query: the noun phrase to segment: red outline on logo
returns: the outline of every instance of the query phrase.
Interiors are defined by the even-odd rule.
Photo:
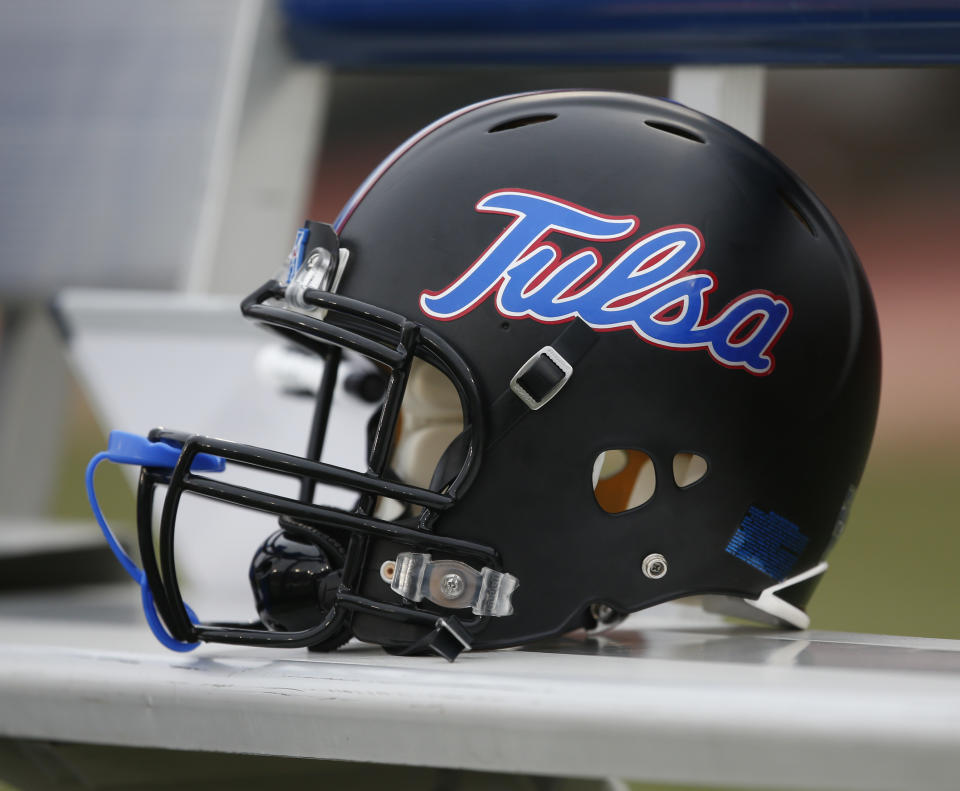
[[[598,241],[615,241],[628,237],[638,229],[639,219],[634,215],[608,215],[592,211],[580,205],[536,191],[518,188],[505,188],[492,191],[478,200],[474,207],[479,212],[511,216],[515,218],[483,251],[465,271],[455,280],[442,289],[435,291],[423,290],[417,303],[424,314],[438,321],[450,321],[461,317],[472,310],[500,287],[504,279],[503,274],[481,294],[458,313],[447,316],[437,315],[424,308],[423,297],[436,297],[453,290],[483,262],[492,249],[520,223],[525,219],[528,215],[481,207],[482,202],[495,195],[510,193],[532,195],[602,219],[618,221],[631,220],[631,226],[628,230],[615,236],[601,237],[577,236],[583,239],[594,239]],[[557,227],[550,225],[527,246],[526,251],[531,251],[541,246],[541,241],[551,233],[557,232]],[[552,243],[545,243],[554,248],[559,256],[559,248]]]
[[[597,326],[586,320],[575,309],[572,315],[557,319],[546,319],[528,311],[522,314],[503,312],[499,297],[494,300],[494,307],[504,319],[528,319],[549,325],[565,323],[579,317],[596,332],[610,332],[630,329],[645,343],[663,349],[681,351],[706,350],[714,362],[729,370],[743,370],[756,377],[768,376],[775,370],[776,362],[771,351],[793,318],[793,306],[788,299],[764,289],[755,289],[744,293],[729,303],[710,322],[702,323],[709,314],[709,296],[717,289],[717,275],[708,269],[690,269],[699,259],[706,246],[700,230],[692,225],[677,224],[659,228],[645,234],[610,263],[605,265],[595,247],[585,247],[564,260],[557,244],[543,241],[550,233],[563,232],[551,225],[525,248],[524,254],[514,263],[520,263],[538,250],[548,247],[554,251],[554,259],[540,271],[522,288],[521,298],[543,286],[557,269],[587,252],[595,254],[597,263],[556,298],[575,299],[591,289],[602,279],[603,274],[589,285],[581,288],[582,283],[596,274],[596,270],[609,271],[639,246],[655,236],[669,230],[681,229],[693,232],[698,240],[698,247],[688,263],[665,279],[649,285],[638,291],[623,295],[600,309],[605,311],[618,302],[632,300],[614,308],[622,311],[670,284],[691,276],[707,276],[710,286],[701,290],[701,308],[693,329],[706,329],[715,325],[731,310],[751,296],[762,295],[786,307],[787,313],[779,329],[758,354],[759,358],[770,362],[767,370],[757,371],[744,362],[732,364],[720,358],[709,341],[690,344],[671,344],[648,337],[631,321],[611,325]],[[436,291],[423,290],[418,303],[424,314],[437,321],[452,321],[472,311],[493,293],[499,292],[505,281],[506,273],[501,274],[488,288],[458,313],[448,316],[438,316],[423,307],[424,297],[436,297],[454,290],[485,260],[490,251],[528,215],[483,207],[482,203],[492,196],[507,193],[532,195],[603,219],[614,220],[632,220],[631,228],[624,233],[609,237],[578,236],[575,238],[615,241],[629,237],[640,226],[636,215],[611,215],[595,212],[577,204],[538,191],[516,188],[504,188],[487,193],[475,205],[475,211],[510,216],[515,218],[455,281]],[[733,347],[744,346],[772,315],[758,308],[743,318],[727,337],[727,345]],[[664,324],[675,323],[685,316],[690,304],[689,296],[682,296],[651,316],[651,320]],[[635,272],[657,265],[679,248],[681,243],[674,243],[650,256]],[[743,324],[757,314],[766,317],[744,340],[734,343],[731,339]],[[656,318],[677,302],[684,302],[685,306],[676,319],[666,322]]]

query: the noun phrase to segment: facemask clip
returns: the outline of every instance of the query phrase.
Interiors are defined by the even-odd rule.
[[[332,227],[322,223],[308,222],[306,227],[299,229],[292,249],[288,257],[282,282],[286,284],[285,299],[289,305],[302,312],[317,313],[322,319],[326,311],[308,303],[304,298],[305,291],[312,289],[333,293],[338,289],[350,252],[340,246],[338,238]]]
[[[395,593],[409,600],[417,602],[426,599],[439,606],[454,609],[470,608],[475,615],[500,617],[512,614],[513,608],[511,601],[512,594],[518,586],[518,579],[509,573],[501,572],[485,567],[478,571],[467,564],[451,560],[432,560],[429,554],[407,552],[399,554],[395,560],[386,561],[381,567],[381,577]]]

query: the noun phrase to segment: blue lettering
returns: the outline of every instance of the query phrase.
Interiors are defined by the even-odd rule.
[[[425,315],[444,320],[458,318],[495,293],[498,311],[507,316],[553,322],[580,318],[595,329],[631,329],[642,339],[657,346],[680,349],[704,348],[717,362],[761,375],[773,370],[771,350],[790,319],[792,310],[786,300],[761,291],[741,295],[711,320],[707,318],[707,297],[717,284],[713,272],[689,270],[703,250],[701,234],[691,226],[680,225],[644,235],[604,269],[597,250],[587,247],[564,259],[547,237],[554,232],[585,241],[607,241],[625,238],[637,228],[636,218],[605,216],[545,195],[519,190],[503,190],[489,194],[477,204],[477,211],[512,215],[515,219],[462,275],[439,292],[424,291],[419,302]]]

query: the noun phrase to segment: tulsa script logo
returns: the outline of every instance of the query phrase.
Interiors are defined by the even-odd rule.
[[[698,228],[688,225],[668,226],[643,235],[605,267],[596,248],[586,246],[565,258],[549,237],[554,233],[586,241],[609,241],[625,239],[635,232],[640,221],[634,216],[605,216],[552,196],[519,189],[505,189],[488,194],[476,204],[477,211],[513,216],[512,222],[456,280],[439,292],[424,291],[419,299],[422,312],[435,319],[450,320],[466,315],[494,293],[497,310],[507,318],[528,318],[545,323],[566,322],[578,317],[598,331],[629,329],[650,344],[669,349],[705,349],[716,363],[762,376],[775,368],[771,351],[790,320],[793,311],[787,299],[763,290],[753,290],[738,297],[711,318],[708,314],[708,296],[717,286],[717,276],[708,270],[691,270],[705,246]]]

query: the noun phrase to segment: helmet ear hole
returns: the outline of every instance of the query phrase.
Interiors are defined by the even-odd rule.
[[[673,474],[676,485],[680,488],[686,488],[698,482],[707,474],[708,466],[706,459],[698,454],[686,452],[676,453],[673,459]]]
[[[643,505],[653,497],[656,487],[656,474],[653,462],[649,455],[638,449],[610,449],[600,453],[595,460],[593,471],[593,486],[596,501],[605,512],[613,514],[624,512]]]

